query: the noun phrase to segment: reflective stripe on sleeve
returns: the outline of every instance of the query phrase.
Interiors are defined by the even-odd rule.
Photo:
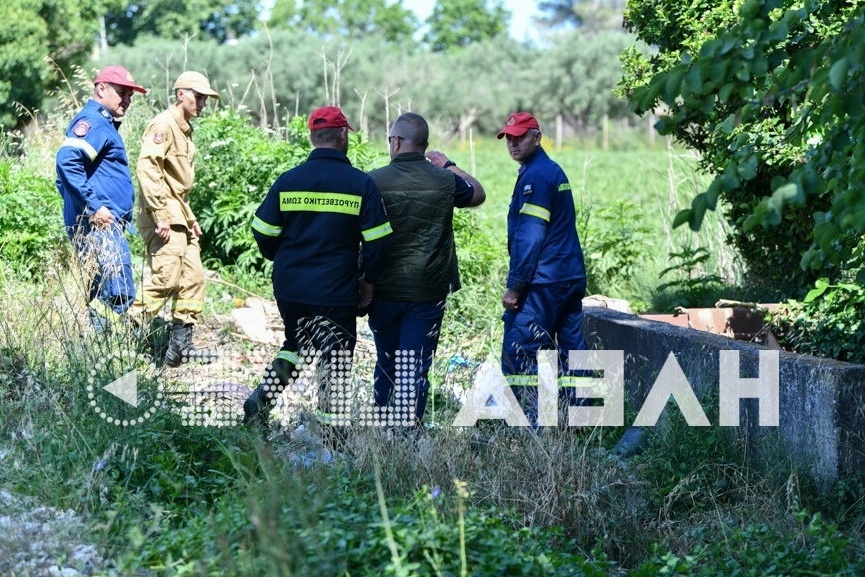
[[[566,191],[570,191],[571,187],[570,183],[566,182],[559,185],[558,190],[560,192]]]
[[[550,218],[550,211],[540,206],[528,203],[525,203],[520,210],[520,214],[524,214],[537,217],[545,221],[545,222],[549,222]]]
[[[98,153],[89,142],[83,139],[70,137],[67,137],[62,144],[61,147],[67,146],[83,150],[91,162],[97,157]]]
[[[368,242],[382,238],[392,233],[391,223],[387,222],[383,224],[373,228],[362,231],[363,240]]]
[[[328,212],[352,215],[360,215],[361,197],[353,194],[318,192],[284,191],[279,193],[279,203],[280,211],[287,212],[303,211],[308,212]]]
[[[567,376],[563,376],[558,378],[558,383],[560,387],[579,388],[597,386],[599,379],[588,377]]]
[[[334,418],[332,414],[323,411],[318,409],[316,409],[315,413],[315,417],[318,423],[328,425],[332,424]]]
[[[265,236],[276,237],[280,235],[282,231],[281,227],[270,224],[255,216],[252,223],[252,228]]]

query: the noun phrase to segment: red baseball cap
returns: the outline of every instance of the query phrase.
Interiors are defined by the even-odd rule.
[[[329,128],[338,128],[347,127],[349,130],[353,130],[339,107],[333,106],[324,106],[313,111],[310,115],[308,123],[310,130],[315,130]]]
[[[522,136],[530,129],[535,129],[540,130],[538,122],[530,113],[524,112],[517,112],[512,114],[508,117],[502,130],[498,133],[497,138],[500,139],[506,134],[518,137]]]
[[[98,73],[93,85],[100,83],[108,83],[126,87],[143,94],[146,94],[146,89],[136,84],[131,74],[124,68],[120,66],[107,66]]]

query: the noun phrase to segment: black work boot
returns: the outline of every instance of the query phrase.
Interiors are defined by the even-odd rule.
[[[128,317],[123,317],[130,327],[131,338],[138,351],[149,355],[154,359],[160,359],[164,358],[169,343],[170,333],[169,323],[166,323],[161,317],[156,317],[147,322],[140,318]]]
[[[244,410],[243,425],[252,425],[266,430],[268,426],[272,404],[272,398],[270,394],[265,392],[260,384],[249,396],[244,402],[243,409]]]
[[[164,358],[164,364],[170,367],[178,367],[185,361],[184,356],[188,341],[191,337],[191,327],[177,323],[173,323],[170,329],[170,337],[167,349]]]
[[[185,324],[175,323],[171,325],[170,334],[170,338],[164,360],[164,364],[170,367],[177,367],[184,363],[195,362],[206,364],[212,363],[218,356],[217,352],[213,349],[197,349],[193,344],[192,340],[193,328],[193,324]]]
[[[275,404],[277,398],[293,378],[292,373],[295,368],[293,364],[283,359],[276,358],[267,369],[260,383],[245,401],[243,406],[244,412],[243,425],[252,425],[266,429],[269,423],[270,411]]]

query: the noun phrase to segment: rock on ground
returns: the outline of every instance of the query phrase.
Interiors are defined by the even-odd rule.
[[[15,577],[75,577],[92,575],[102,566],[102,560],[94,545],[86,542],[87,527],[72,510],[63,511],[39,505],[29,499],[19,498],[0,490],[0,575]]]

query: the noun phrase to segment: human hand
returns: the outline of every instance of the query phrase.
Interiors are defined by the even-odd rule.
[[[503,307],[507,310],[515,310],[519,309],[520,291],[508,288],[504,293],[502,297],[502,303]]]
[[[358,280],[357,301],[357,308],[359,312],[364,312],[371,304],[374,294],[374,284],[367,282],[363,277]]]
[[[447,156],[443,153],[437,150],[431,150],[426,152],[425,156],[432,164],[440,168],[442,168],[449,160]]]
[[[115,217],[111,213],[104,205],[90,216],[90,220],[94,227],[99,228],[108,228],[115,221]]]
[[[201,237],[202,233],[202,230],[199,225],[198,222],[194,222],[192,228],[193,235],[197,238]]]
[[[169,224],[159,222],[161,223],[156,223],[155,234],[163,240],[168,241],[170,237],[171,229]]]

